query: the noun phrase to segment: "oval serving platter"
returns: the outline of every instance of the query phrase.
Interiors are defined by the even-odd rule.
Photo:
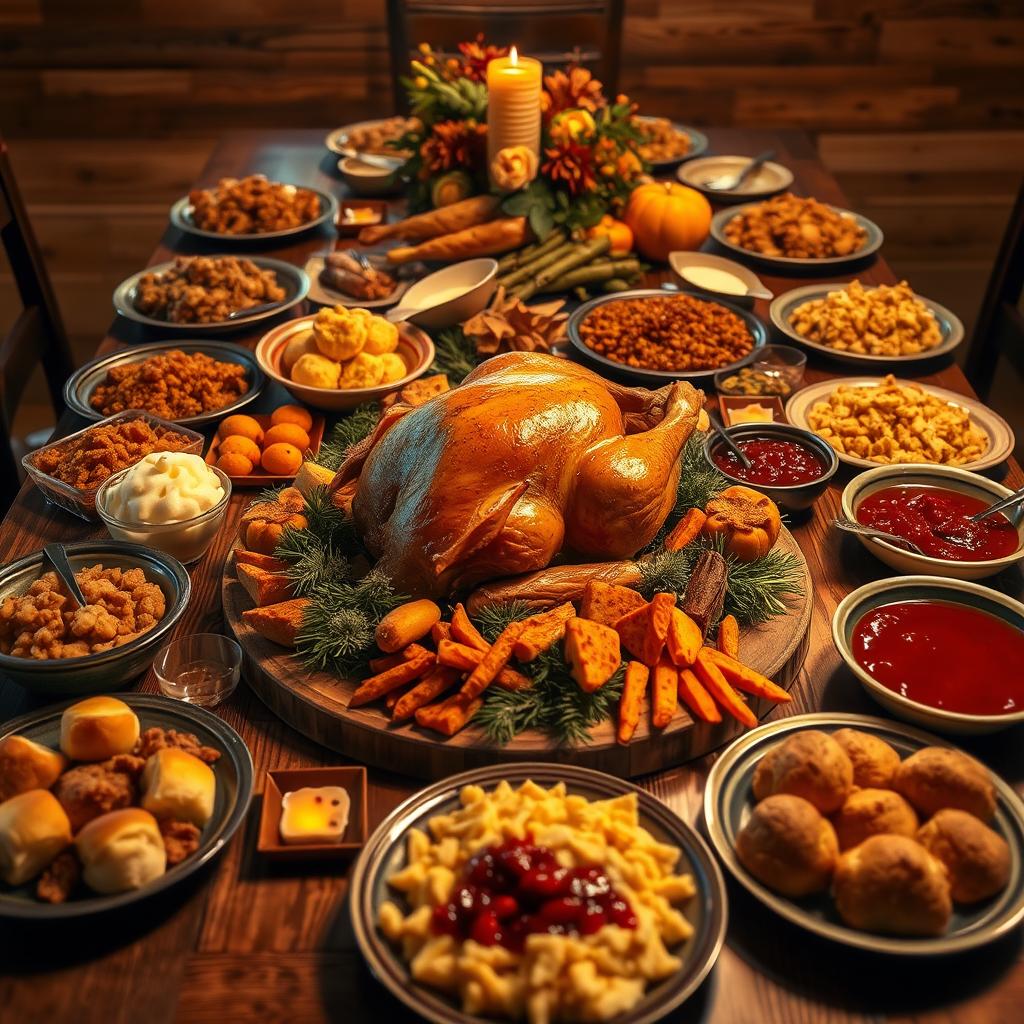
[[[320,201],[320,214],[314,219],[294,227],[271,232],[232,234],[210,231],[197,227],[192,220],[192,206],[187,195],[179,199],[171,207],[169,216],[172,226],[187,234],[224,243],[257,243],[269,240],[288,238],[303,234],[327,223],[333,224],[338,208],[337,199],[332,195],[320,189],[307,185],[296,185],[295,188],[302,188],[315,193]]]
[[[672,121],[672,126],[675,130],[684,134],[689,138],[690,147],[684,155],[664,160],[654,161],[649,161],[652,171],[656,174],[670,172],[684,162],[700,156],[707,151],[709,144],[707,135],[694,127]],[[636,120],[643,121],[651,121],[660,120],[660,118],[640,115]]]
[[[373,974],[401,1002],[425,1019],[442,1024],[481,1024],[482,1018],[464,1013],[441,993],[416,984],[400,955],[377,930],[378,908],[385,899],[394,898],[386,879],[406,863],[406,835],[411,828],[424,827],[429,817],[449,812],[459,806],[458,791],[467,784],[493,788],[503,779],[516,786],[529,779],[545,787],[563,781],[570,793],[592,800],[607,799],[634,792],[639,794],[640,823],[658,840],[677,846],[682,854],[678,868],[693,875],[697,894],[681,908],[695,933],[683,948],[670,950],[683,958],[683,968],[675,975],[652,987],[630,1012],[615,1017],[619,1024],[654,1024],[694,993],[713,967],[723,945],[727,921],[727,897],[723,878],[714,857],[696,831],[656,798],[628,782],[604,773],[563,764],[526,762],[491,766],[452,776],[417,793],[393,811],[372,834],[353,869],[350,887],[351,914],[357,942]]]
[[[96,894],[58,904],[42,903],[35,899],[33,881],[15,889],[0,884],[0,917],[43,920],[62,920],[124,907],[162,891],[192,875],[219,854],[245,819],[252,795],[254,774],[251,756],[243,740],[231,726],[209,711],[156,694],[127,693],[117,695],[138,714],[142,731],[154,726],[194,733],[202,743],[221,751],[221,756],[211,767],[217,780],[213,817],[202,830],[200,848],[180,864],[168,869],[164,875],[139,889],[108,896]],[[0,738],[17,733],[56,750],[59,745],[61,713],[74,701],[67,701],[13,719],[3,726]]]
[[[307,260],[304,270],[310,282],[308,297],[310,301],[321,305],[330,306],[342,305],[348,307],[357,307],[367,309],[381,309],[395,305],[413,283],[413,279],[406,277],[397,279],[394,291],[389,295],[378,299],[364,300],[326,285],[319,278],[325,266],[324,254],[315,254]]]
[[[938,323],[942,341],[937,346],[919,353],[894,356],[866,354],[839,350],[825,344],[811,340],[801,334],[791,325],[790,320],[796,309],[804,303],[824,298],[831,292],[843,289],[844,284],[822,283],[793,289],[778,296],[770,303],[769,312],[772,326],[801,347],[820,352],[834,360],[857,365],[892,366],[937,358],[953,351],[965,338],[964,326],[958,317],[948,309],[931,299],[915,294],[915,298],[926,307]],[[865,291],[871,291],[879,286],[865,286]]]
[[[990,443],[984,455],[959,467],[967,470],[978,471],[998,465],[1012,453],[1014,446],[1014,434],[1008,423],[996,413],[980,402],[970,397],[929,384],[897,379],[897,383],[904,386],[919,386],[931,395],[964,409],[969,413],[973,423],[987,434]],[[789,398],[784,408],[789,423],[813,431],[808,422],[808,415],[815,403],[826,399],[836,387],[843,385],[852,387],[879,386],[884,381],[877,377],[858,377],[826,380],[802,389]],[[870,469],[887,464],[836,451],[837,457],[847,465]],[[923,462],[919,465],[930,465]]]
[[[200,352],[220,361],[236,363],[245,367],[250,389],[233,402],[220,408],[194,416],[170,421],[189,427],[197,427],[214,422],[244,407],[259,397],[267,381],[252,352],[241,346],[226,342],[199,340],[193,341],[164,341],[123,349],[94,359],[76,370],[65,384],[64,398],[68,408],[86,419],[97,421],[105,417],[88,403],[93,391],[105,378],[110,369],[176,350],[192,353]]]
[[[310,280],[305,271],[285,261],[259,256],[246,257],[260,269],[272,271],[275,275],[277,282],[285,291],[285,298],[255,313],[239,315],[230,320],[217,321],[210,323],[178,323],[151,317],[140,312],[135,306],[135,294],[142,278],[149,274],[158,274],[173,269],[175,261],[169,261],[151,266],[130,276],[119,284],[113,294],[113,305],[118,314],[137,323],[166,330],[212,333],[234,330],[244,326],[272,318],[302,302],[309,292]]]
[[[660,289],[637,289],[600,296],[580,305],[570,316],[567,322],[567,338],[589,367],[609,376],[627,380],[631,383],[655,389],[677,380],[686,380],[698,385],[711,385],[716,373],[736,369],[752,359],[757,349],[766,344],[768,333],[764,323],[750,311],[736,304],[717,298],[709,298],[706,294],[690,288],[676,288],[672,290]],[[635,368],[611,359],[589,348],[582,339],[579,329],[582,323],[593,310],[606,303],[631,299],[667,298],[681,293],[700,301],[722,306],[743,320],[753,339],[753,350],[736,361],[705,370],[686,370],[670,371]]]
[[[717,760],[708,778],[704,800],[705,827],[711,842],[728,871],[762,904],[799,927],[831,941],[872,952],[905,956],[938,956],[961,952],[996,940],[1018,926],[1024,918],[1024,804],[1007,783],[990,771],[997,795],[997,814],[991,825],[1008,842],[1011,853],[1011,877],[1003,892],[979,905],[955,905],[948,934],[933,938],[906,938],[856,930],[842,923],[828,893],[795,901],[771,891],[748,872],[735,854],[735,839],[753,809],[752,782],[756,763],[773,747],[793,733],[806,729],[817,729],[830,733],[846,727],[865,731],[887,742],[904,758],[925,746],[956,747],[944,739],[890,720],[856,714],[814,713],[777,720],[749,731],[727,748]]]
[[[713,215],[710,227],[710,236],[723,248],[738,256],[768,268],[773,268],[783,272],[799,268],[810,269],[821,268],[830,272],[836,268],[861,262],[874,255],[882,246],[884,239],[881,229],[872,221],[858,213],[827,204],[834,211],[842,216],[854,219],[867,233],[865,244],[858,250],[848,255],[814,259],[779,256],[768,256],[739,246],[728,240],[725,234],[725,228],[732,219],[749,211],[761,203],[757,202],[731,206],[721,210]]]

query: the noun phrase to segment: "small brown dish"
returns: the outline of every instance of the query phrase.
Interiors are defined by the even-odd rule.
[[[762,422],[786,423],[782,400],[777,396],[743,396],[719,395],[718,400],[722,418],[726,426],[734,426],[744,423],[760,422],[757,420],[744,418],[743,410],[751,406],[758,406],[762,409],[768,409],[771,413],[771,418]]]
[[[244,487],[268,487],[293,481],[296,474],[286,475],[269,473],[258,464],[249,475],[234,475],[226,473],[233,486]],[[308,433],[310,444],[304,456],[308,453],[314,460],[319,452],[325,430],[326,422],[324,416],[312,413],[312,425]],[[216,466],[220,453],[221,437],[215,432],[204,460],[208,466]],[[261,429],[265,432],[272,426],[272,419],[270,414],[252,414],[252,418],[257,421]]]
[[[367,799],[367,772],[363,766],[337,766],[316,768],[271,770],[266,773],[257,845],[257,851],[275,860],[338,859],[351,857],[360,851],[368,838]],[[279,829],[284,794],[306,787],[317,787],[326,785],[340,786],[348,791],[351,803],[349,821],[341,843],[285,844],[281,839]]]
[[[335,226],[340,237],[356,237],[364,227],[379,225],[387,222],[388,203],[384,200],[368,198],[340,199],[338,212],[335,221]],[[367,214],[365,220],[359,220],[351,219],[354,212],[360,210],[369,210],[373,215],[372,220]]]

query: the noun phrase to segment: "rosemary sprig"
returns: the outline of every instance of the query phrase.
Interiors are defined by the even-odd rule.
[[[788,552],[773,550],[755,562],[744,563],[733,558],[727,558],[729,583],[725,604],[725,611],[734,615],[740,623],[751,625],[760,623],[786,612],[784,597],[803,595],[803,575],[797,558]]]
[[[435,358],[431,368],[434,372],[447,374],[450,386],[455,387],[476,367],[478,361],[475,346],[459,326],[439,332],[435,340]]]
[[[291,563],[285,573],[293,585],[295,593],[299,596],[314,596],[321,588],[339,580],[347,581],[350,577],[351,567],[348,559],[328,545],[311,545]]]
[[[380,417],[380,409],[376,402],[359,406],[333,426],[330,433],[322,442],[317,458],[317,463],[328,469],[336,470],[344,459],[349,449],[370,434],[374,429]]]

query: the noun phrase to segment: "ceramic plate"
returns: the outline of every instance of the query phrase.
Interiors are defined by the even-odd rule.
[[[968,411],[973,422],[988,435],[989,447],[983,456],[960,467],[974,471],[990,468],[1002,462],[1012,453],[1014,446],[1014,434],[1004,419],[977,400],[933,385],[897,379],[898,384],[906,386],[917,384],[930,394]],[[884,382],[879,377],[856,377],[829,380],[804,388],[791,396],[786,405],[786,416],[792,424],[811,430],[807,415],[816,402],[826,399],[839,384],[853,387],[866,386],[879,386]],[[839,459],[846,464],[863,468],[875,468],[884,463],[837,452]]]
[[[978,905],[955,905],[947,935],[933,938],[907,938],[879,935],[849,928],[840,919],[828,893],[796,901],[774,893],[749,874],[735,855],[735,839],[753,809],[752,782],[755,766],[768,750],[797,731],[812,728],[831,733],[845,727],[866,731],[890,744],[904,758],[924,746],[952,747],[947,741],[893,721],[854,714],[815,713],[787,718],[753,729],[729,746],[716,762],[708,778],[704,802],[705,823],[710,840],[729,872],[760,902],[789,921],[821,937],[846,945],[875,952],[908,956],[937,956],[959,952],[991,942],[1017,927],[1024,918],[1024,806],[1009,785],[993,774],[998,806],[992,826],[1009,844],[1012,858],[1009,884],[1000,894]]]
[[[197,227],[192,220],[192,206],[187,196],[181,198],[172,205],[170,212],[171,225],[179,230],[192,235],[225,243],[257,243],[269,240],[293,237],[307,232],[324,224],[332,224],[337,213],[338,205],[337,199],[332,195],[319,189],[306,185],[296,185],[297,188],[304,188],[317,194],[320,200],[320,215],[312,220],[295,227],[272,232],[258,233],[232,234],[214,232]]]
[[[695,158],[705,153],[708,148],[709,142],[707,135],[695,128],[675,122],[671,122],[674,129],[687,135],[690,142],[690,147],[684,155],[665,160],[651,161],[650,166],[655,174],[670,172],[684,162]],[[659,118],[647,116],[640,116],[636,120],[645,121],[659,120]]]
[[[677,177],[683,184],[696,189],[712,200],[721,203],[736,203],[770,196],[782,192],[791,187],[794,179],[791,171],[782,165],[769,160],[738,189],[724,190],[713,190],[706,188],[704,183],[720,176],[738,174],[750,163],[751,157],[722,155],[705,157],[690,161],[679,167]]]
[[[798,307],[807,302],[823,298],[831,292],[843,289],[843,285],[822,283],[793,289],[778,296],[771,303],[769,312],[772,324],[781,332],[801,346],[821,352],[830,358],[843,362],[863,365],[884,366],[930,359],[945,355],[954,350],[964,339],[964,328],[962,322],[952,312],[933,300],[918,295],[914,296],[932,313],[940,328],[941,342],[930,350],[912,355],[892,356],[861,354],[838,350],[822,343],[809,340],[794,329],[789,321]],[[875,290],[876,286],[865,286],[866,291]]]
[[[369,309],[375,309],[393,306],[411,286],[412,279],[397,279],[395,289],[389,296],[379,299],[366,301],[323,284],[319,276],[324,268],[324,255],[314,255],[305,263],[305,272],[310,282],[308,298],[318,304],[330,306],[339,305]]]
[[[340,156],[347,156],[346,149],[349,148],[348,137],[353,130],[371,127],[383,123],[386,119],[373,119],[364,121],[352,123],[338,127],[325,136],[324,145],[332,152]],[[378,155],[391,155],[385,152]]]
[[[113,294],[113,305],[118,314],[142,324],[167,330],[181,330],[206,333],[234,330],[245,325],[269,319],[295,306],[305,298],[310,288],[310,281],[305,272],[292,264],[279,260],[256,256],[248,257],[260,269],[274,272],[278,285],[285,290],[285,298],[262,311],[236,317],[230,320],[207,323],[176,323],[148,316],[138,311],[135,304],[135,293],[141,278],[147,274],[162,273],[174,268],[175,260],[154,265],[129,277],[116,288]]]
[[[767,328],[752,312],[730,302],[708,296],[687,288],[675,288],[671,290],[659,289],[637,289],[598,297],[579,306],[570,316],[567,322],[567,337],[584,361],[599,372],[611,377],[648,387],[657,388],[676,380],[685,380],[710,388],[715,374],[725,370],[732,370],[750,361],[755,351],[767,342]],[[753,339],[753,350],[735,362],[705,370],[687,371],[669,371],[635,368],[611,359],[594,351],[585,344],[580,334],[580,326],[589,314],[600,305],[610,302],[635,299],[666,298],[682,293],[703,302],[714,303],[726,308],[743,320]]]
[[[377,929],[378,908],[385,899],[394,897],[385,880],[406,864],[406,835],[412,827],[424,828],[428,818],[454,810],[459,806],[458,793],[464,785],[475,784],[492,790],[503,778],[515,787],[528,779],[547,787],[564,780],[569,792],[593,800],[637,792],[640,800],[640,822],[657,840],[678,846],[682,853],[678,868],[693,875],[697,893],[682,909],[694,928],[694,936],[680,949],[670,950],[683,958],[683,969],[650,990],[631,1012],[616,1017],[618,1024],[638,1024],[659,1021],[695,991],[714,965],[723,943],[727,919],[727,899],[722,876],[711,853],[696,832],[656,798],[619,778],[575,766],[543,763],[522,763],[490,766],[448,778],[419,792],[392,812],[371,836],[354,868],[349,889],[355,937],[372,972],[401,1002],[425,1019],[446,1024],[477,1024],[481,1018],[464,1013],[442,994],[412,982],[406,962]]]
[[[758,204],[746,203],[718,211],[712,218],[710,230],[711,237],[721,246],[738,256],[762,266],[785,271],[797,268],[826,268],[829,272],[838,267],[857,263],[870,257],[881,248],[884,238],[882,231],[875,223],[857,213],[833,206],[833,210],[843,216],[852,218],[868,233],[863,247],[850,255],[815,259],[778,256],[766,256],[741,247],[729,241],[725,235],[725,227],[734,217],[744,214]]]
[[[178,424],[195,428],[217,421],[249,404],[259,396],[265,386],[265,377],[249,349],[231,343],[205,340],[201,341],[165,341],[123,349],[97,358],[75,371],[65,384],[64,393],[65,402],[70,409],[84,418],[96,421],[105,417],[90,405],[89,398],[94,390],[105,378],[110,369],[176,350],[192,353],[201,352],[220,361],[240,364],[245,367],[250,390],[225,407],[205,413],[172,421]]]
[[[117,695],[138,714],[142,731],[154,726],[194,733],[202,743],[221,751],[221,756],[212,766],[216,779],[216,792],[213,816],[203,830],[199,849],[190,857],[141,889],[110,896],[90,894],[57,905],[39,902],[34,896],[34,881],[14,890],[0,882],[0,916],[52,920],[67,919],[125,906],[164,890],[191,875],[217,855],[226,845],[245,818],[253,790],[253,763],[249,752],[240,736],[224,721],[208,711],[161,695],[129,693]],[[59,747],[61,713],[73,700],[13,719],[3,726],[0,738],[17,733],[54,749]]]

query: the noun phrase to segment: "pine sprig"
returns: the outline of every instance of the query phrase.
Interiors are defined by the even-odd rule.
[[[455,327],[440,332],[435,340],[435,358],[431,368],[434,372],[446,374],[451,386],[455,388],[476,366],[478,361],[474,343],[466,336],[461,327]]]
[[[334,581],[350,579],[351,566],[347,558],[333,549],[330,545],[310,545],[305,552],[299,555],[288,567],[286,574],[298,596],[314,596],[322,587],[330,585]]]
[[[729,585],[726,596],[725,611],[734,615],[741,624],[754,625],[786,612],[785,596],[801,596],[804,592],[803,573],[798,559],[792,554],[774,549],[756,561],[747,563],[727,557]]]
[[[317,458],[317,463],[327,469],[336,470],[341,464],[350,448],[373,432],[380,417],[380,407],[375,402],[359,406],[348,415],[337,422],[322,443]]]

